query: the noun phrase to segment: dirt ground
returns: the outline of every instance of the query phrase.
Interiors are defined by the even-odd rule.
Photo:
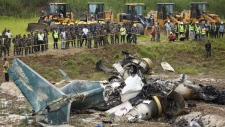
[[[141,121],[137,123],[127,123],[125,119],[121,118],[116,118],[114,122],[113,123],[109,122],[107,124],[107,120],[103,120],[106,118],[103,112],[97,112],[93,114],[72,114],[70,120],[70,124],[73,126],[87,127],[92,126],[92,127],[97,126],[98,123],[104,121],[103,126],[112,126],[131,127],[129,126],[138,127],[168,127],[173,126],[170,122],[161,118],[155,118],[148,121]],[[16,57],[18,57],[22,59],[25,63],[29,63],[29,61],[36,61],[46,65],[47,66],[51,66],[51,64],[56,61],[55,60],[51,60],[52,56],[58,55],[61,59],[62,57],[63,55],[66,61],[69,57],[65,57],[68,56],[72,56],[79,52],[83,51],[84,50],[89,50],[86,47],[82,48],[71,48],[67,50],[63,50],[59,49],[57,50],[53,49],[49,49],[49,50],[42,53],[35,54],[31,54],[26,56],[13,56],[11,53],[9,57],[8,57],[10,60]],[[186,103],[187,105],[190,101],[191,102],[196,104],[196,107],[191,108],[187,108],[189,112],[196,111],[200,112],[203,114],[215,114],[220,116],[224,116],[225,112],[225,105],[219,105],[211,103],[207,103],[202,101],[196,100],[187,100]],[[188,75],[188,79],[196,84],[210,85],[221,88],[225,88],[225,78],[223,78],[223,75],[208,75],[198,74],[196,75]],[[162,71],[154,75],[156,75],[160,77],[160,78],[167,79],[171,79],[178,78],[179,74],[168,72],[162,72]],[[92,52],[101,53],[106,51],[108,49],[104,48],[100,48],[98,49],[91,49]],[[126,48],[126,46],[121,45],[116,47],[120,50]],[[8,95],[1,93],[0,92],[0,97],[3,98],[10,95]],[[0,80],[2,82],[4,81],[4,77],[3,73],[0,73],[0,77],[3,77]],[[142,42],[139,44],[146,44],[150,42],[148,42]],[[39,57],[34,59],[37,56],[42,56],[41,59]],[[3,60],[1,60],[1,63],[3,63]],[[2,71],[1,67],[0,71]]]

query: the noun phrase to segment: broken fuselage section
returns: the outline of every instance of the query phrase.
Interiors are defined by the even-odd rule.
[[[142,59],[134,56],[124,51],[125,59],[121,61],[117,62],[112,65],[112,69],[105,68],[101,62],[96,65],[97,68],[106,72],[112,72],[116,75],[111,77],[106,81],[90,81],[78,80],[72,81],[63,87],[61,88],[57,88],[17,58],[13,60],[11,65],[8,70],[9,75],[26,98],[31,106],[36,116],[38,122],[54,125],[57,125],[69,123],[69,118],[71,110],[78,110],[82,109],[93,108],[120,116],[126,116],[129,122],[135,122],[139,119],[145,120],[154,117],[160,117],[163,113],[169,117],[178,116],[185,108],[185,103],[184,99],[201,99],[210,101],[211,100],[219,102],[224,99],[224,90],[217,90],[212,88],[210,93],[205,86],[198,86],[188,81],[186,75],[182,75],[177,79],[173,81],[162,80],[160,79],[145,78],[144,74],[152,69],[152,63],[150,59],[146,58]],[[61,70],[65,78],[69,79],[65,73]],[[213,91],[219,91],[218,93],[212,92]]]

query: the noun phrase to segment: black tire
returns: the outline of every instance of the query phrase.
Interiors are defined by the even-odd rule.
[[[137,31],[138,34],[143,35],[144,35],[144,26],[140,23],[136,23]]]

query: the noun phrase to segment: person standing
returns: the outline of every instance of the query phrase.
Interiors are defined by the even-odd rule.
[[[209,40],[208,40],[206,44],[205,43],[206,54],[206,58],[211,57],[211,44]]]
[[[9,41],[9,45],[11,48],[11,42],[12,34],[9,29],[8,29],[5,34],[6,35],[8,36]]]
[[[127,43],[131,43],[131,28],[127,28],[126,33],[126,37]]]
[[[137,31],[136,24],[133,24],[132,28],[131,29],[131,35],[132,33],[131,37],[131,39],[132,37],[131,42],[133,41],[133,43],[137,44],[137,36],[136,35]]]
[[[190,39],[193,41],[195,39],[194,36],[194,32],[195,26],[193,22],[192,21],[189,25],[189,31]]]
[[[155,26],[156,34],[156,42],[160,42],[160,27],[157,22]]]
[[[92,39],[93,37],[91,31],[89,30],[87,34],[87,48],[90,49],[92,48]]]
[[[87,44],[87,34],[89,30],[88,29],[86,25],[85,25],[83,29],[82,30],[83,34],[82,35],[82,41],[81,48],[82,46],[82,45],[85,39],[85,47]]]
[[[210,26],[211,26],[208,21],[205,25],[206,31],[206,38],[210,37],[209,36],[210,30]]]
[[[195,38],[196,42],[198,40],[200,40],[200,32],[201,28],[199,24],[198,23],[195,31]]]
[[[19,43],[19,36],[17,34],[16,36],[12,41],[12,42],[14,45],[14,55],[19,55],[19,49],[18,51]]]
[[[123,24],[121,28],[120,28],[121,42],[122,43],[126,42],[125,41],[126,28],[125,28]]]
[[[9,40],[7,35],[6,34],[3,42],[4,46],[4,55],[5,57],[7,53],[9,57],[9,53],[10,45]]]
[[[43,46],[44,40],[44,35],[41,30],[40,33],[38,35],[38,51],[40,51],[40,47],[41,45],[41,50],[43,53],[44,49],[44,44]]]
[[[223,39],[224,31],[224,25],[222,21],[219,28],[219,37],[222,37]]]
[[[180,35],[182,34],[183,35],[185,31],[185,26],[184,28],[183,22],[181,22],[179,27],[179,31]]]
[[[185,26],[185,37],[188,42],[189,39],[189,24],[188,22]]]
[[[178,23],[175,23],[174,28],[175,36],[177,40],[178,38],[179,32],[179,28]]]
[[[119,34],[120,30],[119,25],[117,25],[115,33],[115,44],[119,44]]]
[[[218,23],[216,23],[216,29],[215,34],[215,38],[219,38],[219,32],[220,24]]]
[[[201,41],[204,42],[205,42],[206,38],[206,29],[204,25],[203,24],[201,31]]]
[[[165,24],[167,33],[167,38],[170,34],[171,30],[171,25],[169,19],[168,22]]]
[[[3,68],[3,73],[5,73],[5,82],[9,82],[9,77],[8,72],[7,72],[9,67],[9,63],[7,59],[8,58],[4,58],[4,62],[5,62],[3,66],[2,64]]]
[[[114,45],[115,43],[114,44],[115,38],[116,29],[113,24],[112,26],[111,24],[110,31],[110,37],[111,45]]]
[[[66,34],[65,29],[62,29],[62,32],[60,33],[61,41],[61,49],[65,49],[66,39]]]
[[[46,51],[48,48],[48,34],[49,36],[47,29],[44,29],[44,50]]]
[[[54,43],[53,46],[54,44],[54,49],[58,49],[58,42],[59,34],[56,28],[55,28],[52,33],[53,41],[54,39]]]
[[[151,37],[150,41],[152,42],[155,41],[155,34],[156,30],[155,29],[155,25],[153,25],[150,33]]]

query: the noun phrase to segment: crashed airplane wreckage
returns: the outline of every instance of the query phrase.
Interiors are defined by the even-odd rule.
[[[61,88],[57,88],[17,58],[13,60],[11,65],[8,70],[10,76],[30,104],[36,117],[37,122],[45,124],[58,125],[69,123],[70,110],[80,110],[89,108],[93,108],[120,116],[126,116],[129,122],[135,122],[139,119],[147,120],[150,118],[159,117],[163,114],[169,117],[178,116],[185,108],[185,103],[184,99],[200,99],[221,104],[225,104],[225,90],[220,90],[210,86],[196,85],[187,80],[187,76],[183,73],[178,79],[168,81],[159,79],[145,78],[144,74],[152,70],[152,63],[150,59],[146,58],[142,59],[134,56],[124,51],[125,56],[124,60],[118,62],[113,64],[113,69],[108,69],[100,62],[97,63],[97,68],[104,71],[113,73],[116,75],[109,78],[108,81],[87,81],[79,80],[72,81],[63,87]],[[64,76],[66,74],[61,70]]]

